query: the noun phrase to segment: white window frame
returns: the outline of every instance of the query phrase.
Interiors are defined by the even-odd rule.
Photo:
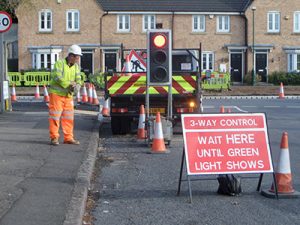
[[[270,33],[279,33],[280,31],[280,12],[276,11],[271,11],[267,13],[267,31]],[[275,26],[278,25],[278,27]]]
[[[192,32],[205,32],[206,27],[205,26],[206,21],[205,19],[205,15],[193,15],[192,18]]]
[[[51,32],[52,30],[52,11],[48,9],[44,9],[40,11],[39,12],[39,31],[42,32]],[[48,27],[48,23],[47,22],[48,14],[50,14],[50,27]],[[44,16],[44,21],[42,21],[42,16]],[[44,25],[44,28],[42,28],[42,25]]]
[[[214,53],[210,51],[206,51],[208,52],[202,52],[202,63],[201,61],[202,65],[202,71],[204,71],[209,70],[213,72],[214,70]],[[209,59],[209,60],[207,60],[206,61],[205,63],[204,60],[204,56],[205,54],[206,58],[207,59]],[[210,63],[210,59],[212,60],[211,61],[211,69],[209,65]],[[211,55],[211,58],[210,57]]]
[[[294,14],[294,23],[293,21],[294,27],[293,25],[294,29],[295,34],[296,33],[300,33],[300,11],[295,11]]]
[[[31,51],[32,53],[32,68],[35,69],[50,69],[48,66],[49,62],[50,64],[51,69],[53,69],[55,63],[59,58],[59,54],[61,51],[61,49],[36,49]],[[48,55],[50,55],[50,62],[46,59],[48,59]],[[44,61],[42,63],[42,59],[43,57]]]
[[[143,15],[143,32],[146,32],[148,30],[154,29],[156,28],[155,24],[156,26],[156,17],[157,16],[153,15],[149,14],[151,15]]]
[[[289,72],[300,72],[300,53],[289,53],[291,54],[287,54],[288,61],[287,66],[288,67],[287,70]],[[299,64],[297,67],[297,60],[299,60]]]
[[[217,32],[228,33],[230,32],[230,16],[228,15],[219,15],[221,16],[217,16]]]
[[[66,31],[69,32],[76,32],[80,31],[80,14],[79,10],[73,9],[71,9],[66,11]],[[78,27],[75,27],[76,22],[75,19],[75,14],[78,14]],[[69,13],[71,13],[71,29],[69,26]]]
[[[120,32],[130,32],[130,15],[126,14],[121,14],[117,16],[117,31]],[[126,18],[128,21],[128,26],[126,29]],[[118,26],[121,25],[121,27]]]

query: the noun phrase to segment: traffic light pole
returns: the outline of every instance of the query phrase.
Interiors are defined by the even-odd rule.
[[[172,121],[173,117],[172,108],[172,53],[171,34],[171,30],[166,30],[160,29],[158,30],[152,30],[147,32],[147,69],[146,90],[146,94],[145,105],[146,109],[147,125],[149,129],[150,127],[149,141],[151,141],[151,134],[152,130],[151,127],[154,127],[154,122],[150,117],[150,99],[149,88],[153,86],[154,87],[168,87],[167,111],[165,121],[161,121],[163,123],[165,122],[165,132],[164,137],[167,142],[170,143],[173,134]]]

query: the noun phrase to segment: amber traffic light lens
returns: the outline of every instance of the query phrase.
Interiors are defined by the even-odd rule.
[[[161,48],[165,46],[166,44],[166,37],[164,35],[160,34],[159,34],[155,36],[153,40],[154,45],[158,48]]]

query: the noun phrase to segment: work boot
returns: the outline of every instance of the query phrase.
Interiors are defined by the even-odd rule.
[[[51,140],[50,144],[55,146],[59,145],[59,141],[58,138],[55,138],[51,139]]]
[[[77,140],[73,139],[71,140],[64,140],[64,144],[69,144],[80,145],[80,142]]]

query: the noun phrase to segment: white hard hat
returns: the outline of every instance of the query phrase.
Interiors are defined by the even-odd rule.
[[[81,48],[77,45],[73,44],[75,45],[70,46],[70,47],[68,51],[69,55],[71,53],[75,55],[79,55],[82,56],[82,52]]]

